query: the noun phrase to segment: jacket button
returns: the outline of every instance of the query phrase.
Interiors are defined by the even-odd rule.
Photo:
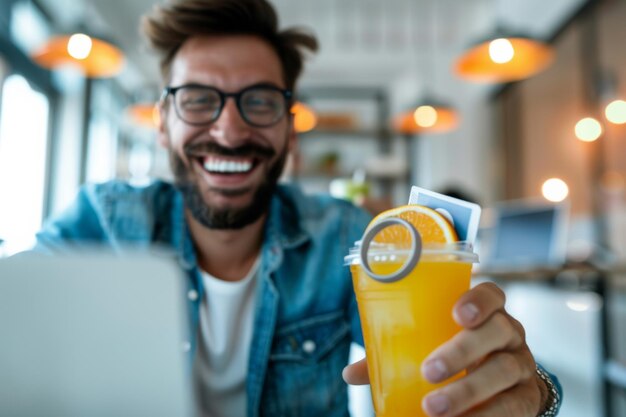
[[[189,300],[194,301],[196,301],[198,298],[198,293],[196,290],[192,289],[193,290],[189,290],[187,294]]]
[[[307,340],[303,342],[302,347],[303,351],[308,354],[310,354],[314,352],[316,348],[316,345],[314,341],[310,340]]]

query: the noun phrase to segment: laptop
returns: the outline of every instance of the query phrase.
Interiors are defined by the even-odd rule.
[[[499,204],[493,207],[494,222],[486,242],[487,246],[485,253],[481,254],[480,270],[498,271],[502,270],[519,271],[546,268],[558,268],[565,264],[566,258],[569,205],[565,203],[556,204],[545,201],[524,199],[511,201]]]
[[[0,416],[23,417],[55,417],[192,416],[193,404],[189,365],[184,347],[188,331],[183,293],[184,275],[171,257],[135,253],[131,256],[89,252],[77,255],[51,256],[22,255],[0,260]]]

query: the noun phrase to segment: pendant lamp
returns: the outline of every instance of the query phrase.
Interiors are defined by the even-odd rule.
[[[493,35],[478,42],[458,59],[455,64],[455,73],[460,77],[469,81],[491,83],[500,83],[518,81],[528,78],[546,69],[552,62],[554,58],[554,50],[550,45],[526,35],[509,33],[501,28]]]
[[[75,33],[73,34],[53,37],[31,55],[32,59],[41,66],[48,69],[55,69],[69,64],[78,67],[88,78],[107,78],[112,77],[120,73],[124,64],[124,57],[122,52],[119,48],[108,42],[99,38],[92,37],[84,33]]]
[[[394,131],[404,134],[431,133],[443,133],[451,131],[458,127],[460,118],[457,112],[452,106],[433,99],[425,99],[412,108],[396,116],[392,122]]]
[[[316,114],[313,109],[309,106],[300,101],[298,101],[293,104],[291,108],[291,113],[293,114],[294,122],[293,120],[295,131],[298,133],[302,133],[307,132],[314,129],[317,124],[318,118]]]
[[[392,121],[392,126],[395,131],[402,134],[435,133],[444,133],[455,129],[458,125],[459,121],[459,117],[457,112],[452,105],[446,103],[442,100],[436,98],[428,91],[434,82],[436,71],[434,62],[437,48],[437,0],[431,0],[431,20],[432,24],[429,57],[428,67],[426,69],[424,77],[426,81],[425,90],[427,90],[422,99],[414,106],[408,110],[397,115]]]
[[[135,125],[156,130],[160,123],[160,116],[157,105],[153,102],[140,102],[142,103],[137,103],[128,107],[126,111],[131,122]]]

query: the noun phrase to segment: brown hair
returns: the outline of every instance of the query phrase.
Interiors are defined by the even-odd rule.
[[[278,27],[278,17],[272,6],[265,0],[176,0],[167,4],[156,6],[149,15],[144,16],[142,20],[142,30],[151,45],[161,56],[161,70],[164,81],[170,77],[171,64],[180,47],[188,38],[198,35],[255,35],[266,41],[275,51],[280,59],[287,88],[293,90],[303,67],[304,49],[316,52],[318,45],[314,36],[296,28],[292,28],[280,31]]]

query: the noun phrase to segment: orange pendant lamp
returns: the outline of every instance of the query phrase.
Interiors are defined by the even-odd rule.
[[[429,32],[430,38],[430,46],[428,52],[429,57],[427,63],[424,73],[425,86],[427,91],[422,95],[423,99],[418,104],[412,108],[395,116],[392,121],[392,129],[401,134],[438,133],[444,133],[456,129],[459,123],[459,119],[458,112],[450,105],[434,98],[429,89],[436,84],[436,76],[438,71],[435,67],[437,50],[438,18],[439,14],[437,0],[430,0],[427,4],[428,8],[427,13],[430,14],[430,21],[432,25]]]
[[[317,115],[313,109],[309,106],[300,101],[298,101],[293,104],[291,108],[291,112],[293,115],[293,120],[295,131],[298,133],[302,133],[307,132],[312,130],[316,127],[318,120]]]
[[[126,111],[130,120],[134,125],[144,127],[144,128],[155,129],[160,125],[160,116],[158,108],[155,103],[141,102],[128,107]]]
[[[31,55],[32,59],[41,66],[48,69],[54,69],[66,65],[73,65],[79,68],[88,78],[108,78],[119,74],[123,68],[124,62],[124,55],[120,49],[104,40],[89,36],[83,33],[75,33],[71,35],[56,36],[50,39],[40,48]]]
[[[455,64],[455,73],[460,77],[469,81],[491,83],[501,83],[519,81],[530,77],[546,69],[552,62],[554,58],[554,50],[550,45],[528,36],[511,34],[499,29],[493,36],[479,42],[460,57]]]
[[[403,134],[434,133],[444,133],[457,129],[460,119],[458,112],[451,106],[432,99],[428,99],[421,102],[415,107],[396,116],[392,121],[393,129],[397,132]]]

